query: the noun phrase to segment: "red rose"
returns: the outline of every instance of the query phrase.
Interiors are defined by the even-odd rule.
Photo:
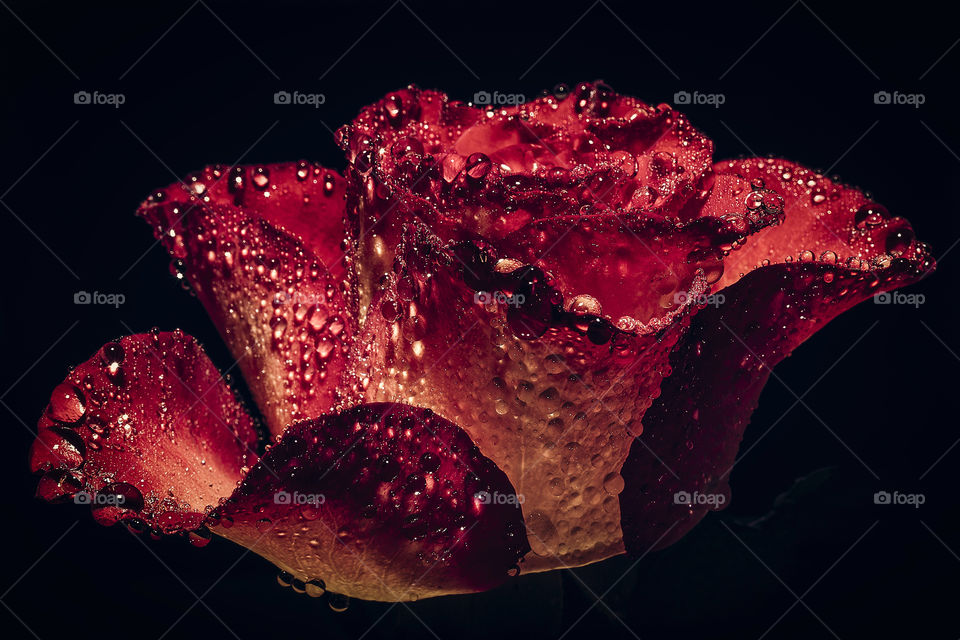
[[[549,97],[506,109],[482,110],[415,87],[389,94],[337,134],[349,160],[346,176],[305,162],[257,167],[211,167],[151,196],[139,209],[172,255],[173,269],[207,308],[236,358],[274,443],[258,458],[254,422],[195,342],[180,332],[134,335],[106,345],[55,389],[30,456],[44,499],[90,501],[98,521],[185,535],[202,545],[212,532],[244,544],[275,563],[298,590],[394,601],[486,589],[516,573],[579,565],[672,542],[728,497],[726,480],[745,427],[772,367],[831,318],[868,297],[915,281],[934,266],[907,223],[856,190],[779,158],[712,163],[712,143],[669,106],[651,107],[599,84],[581,84],[565,101]]]

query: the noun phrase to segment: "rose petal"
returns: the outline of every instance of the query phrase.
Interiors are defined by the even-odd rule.
[[[272,447],[219,512],[221,520],[215,532],[252,549],[303,582],[320,581],[333,592],[371,600],[398,601],[488,589],[502,582],[528,548],[515,492],[503,472],[480,453],[469,437],[457,426],[425,409],[393,404],[372,404],[290,426],[278,444]]]
[[[269,181],[259,184],[255,178],[265,174],[243,166],[240,171],[207,169],[196,184],[208,184],[218,171],[224,179],[205,190],[200,199],[175,200],[176,185],[164,199],[150,198],[140,209],[172,256],[178,278],[184,276],[213,319],[238,362],[272,433],[276,435],[295,419],[318,416],[332,409],[340,399],[336,386],[345,364],[344,356],[354,329],[354,316],[346,301],[350,291],[346,281],[328,272],[322,256],[334,256],[333,219],[342,214],[342,181],[334,176],[331,195],[323,184],[335,174],[326,170],[290,165],[271,165]],[[226,182],[242,174],[241,184]],[[310,175],[299,181],[299,171],[307,171]]]
[[[761,179],[781,193],[787,218],[782,225],[763,230],[748,239],[744,247],[725,258],[726,270],[716,304],[700,312],[671,360],[673,375],[664,382],[660,396],[645,416],[643,442],[634,444],[622,471],[627,486],[620,497],[625,543],[628,551],[641,553],[659,539],[660,548],[677,540],[710,510],[726,503],[708,496],[729,496],[728,478],[744,431],[772,367],[833,318],[872,295],[914,282],[934,267],[926,246],[915,242],[905,245],[897,258],[887,253],[891,233],[898,232],[897,242],[914,234],[899,217],[873,227],[862,224],[865,206],[876,208],[859,190],[844,186],[783,160],[753,159],[717,165],[718,171],[735,173],[749,180]]]
[[[405,221],[423,221],[442,241],[463,240],[478,235],[496,242],[538,220],[615,211],[628,223],[651,212],[668,219],[681,219],[687,203],[701,192],[710,170],[712,143],[667,105],[651,107],[635,99],[618,95],[601,83],[583,83],[566,100],[545,97],[520,105],[494,109],[469,107],[440,93],[412,88],[394,93],[361,111],[353,123],[339,132],[339,141],[349,160],[348,178],[352,186],[348,211],[359,257],[358,283],[361,312],[369,303],[378,278],[391,267]]]
[[[721,287],[728,286],[758,266],[771,263],[820,261],[858,267],[864,261],[875,265],[886,264],[893,258],[901,257],[918,264],[928,258],[928,248],[915,240],[913,230],[905,219],[890,214],[885,207],[872,201],[858,189],[846,186],[789,161],[772,158],[757,158],[717,163],[716,170],[719,174],[735,175],[751,181],[761,181],[782,196],[790,214],[782,225],[765,230],[749,239],[743,248],[731,254],[725,261],[727,265]]]
[[[559,289],[571,300],[584,293],[597,299],[605,315],[615,320],[624,316],[646,323],[681,304],[690,291],[698,270],[703,270],[710,285],[723,274],[722,253],[743,241],[746,236],[782,219],[782,209],[765,209],[758,204],[769,191],[762,189],[754,190],[743,180],[721,176],[701,199],[698,216],[688,223],[678,224],[657,216],[638,218],[615,214],[601,214],[589,216],[567,216],[535,221],[506,237],[498,246],[503,254],[537,266],[557,277]]]
[[[524,500],[523,509],[532,551],[525,560],[524,572],[581,565],[622,552],[617,495],[622,486],[618,473],[644,412],[658,392],[661,379],[668,374],[667,357],[689,320],[690,301],[646,325],[633,325],[626,332],[595,315],[565,311],[544,280],[527,289],[509,284],[512,296],[526,291],[527,301],[514,308],[500,291],[495,303],[492,288],[482,295],[482,278],[493,278],[491,262],[478,256],[472,259],[462,247],[447,248],[421,225],[410,225],[398,250],[397,271],[383,280],[350,360],[356,369],[356,385],[368,402],[395,400],[426,407],[456,422],[505,473]],[[702,274],[690,288],[701,295],[707,288]],[[506,274],[498,286],[508,287]]]
[[[208,512],[233,490],[246,468],[258,459],[253,451],[257,438],[252,421],[194,338],[179,332],[139,334],[106,344],[86,362],[80,365],[55,389],[39,426],[39,434],[30,453],[31,471],[44,473],[37,495],[54,502],[72,497],[75,502],[92,505],[96,519],[104,524],[135,520],[167,533],[196,529],[202,526]]]
[[[334,276],[341,277],[344,271],[343,256],[345,182],[337,172],[303,160],[296,162],[228,167],[220,165],[210,166],[156,192],[148,199],[148,203],[170,202],[187,203],[201,203],[241,208],[253,218],[260,218],[302,240],[306,248],[316,255]]]

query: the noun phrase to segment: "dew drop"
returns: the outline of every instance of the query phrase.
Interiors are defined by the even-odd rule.
[[[347,610],[350,602],[349,597],[342,594],[337,594],[331,593],[329,596],[328,604],[331,610],[339,613]]]
[[[298,181],[302,181],[306,180],[309,176],[309,170],[308,163],[304,161],[300,161],[297,166],[296,175]]]
[[[624,478],[618,473],[614,472],[607,475],[603,481],[603,487],[604,491],[613,496],[619,495],[624,490],[625,484]]]
[[[914,239],[914,232],[908,227],[905,226],[892,230],[886,238],[885,243],[886,251],[891,254],[897,256],[902,255],[909,247]]]
[[[276,340],[280,340],[284,333],[287,326],[287,319],[283,316],[274,316],[269,322],[272,332],[273,338]]]
[[[252,181],[255,187],[259,190],[264,190],[268,187],[270,182],[269,177],[269,171],[264,167],[259,167],[254,170]]]
[[[76,423],[84,414],[86,409],[82,392],[71,384],[65,382],[58,385],[51,394],[50,403],[47,412],[48,417],[55,421],[63,423]]]
[[[304,587],[307,595],[314,598],[323,596],[326,591],[326,586],[323,580],[319,579],[312,579],[305,583]]]
[[[210,542],[213,534],[207,529],[204,528],[188,532],[188,540],[192,546],[200,548],[207,546]]]
[[[584,294],[575,296],[572,300],[569,307],[569,311],[580,314],[590,314],[599,316],[602,315],[602,308],[600,302],[592,296]]]
[[[857,228],[864,229],[881,225],[885,220],[889,218],[889,213],[886,208],[881,205],[873,203],[869,203],[862,206],[855,212],[854,221]]]

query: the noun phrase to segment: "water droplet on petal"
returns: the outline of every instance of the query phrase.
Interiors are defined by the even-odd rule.
[[[908,227],[904,226],[892,230],[886,238],[885,243],[887,253],[897,256],[902,255],[909,247],[914,239],[914,232]]]
[[[350,598],[342,594],[337,594],[331,593],[329,596],[328,604],[331,610],[339,613],[348,610]]]
[[[326,586],[323,580],[318,579],[314,579],[305,583],[305,591],[307,595],[314,598],[323,596],[326,591]]]
[[[65,382],[58,385],[51,394],[50,403],[47,410],[47,416],[52,420],[63,423],[76,423],[85,413],[84,397],[81,391],[71,384]]]

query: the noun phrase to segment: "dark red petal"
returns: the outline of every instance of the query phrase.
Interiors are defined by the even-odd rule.
[[[297,165],[273,166],[270,181],[259,187],[257,171],[244,168],[242,183],[231,190],[221,182],[209,188],[210,200],[150,199],[139,209],[172,256],[177,277],[185,277],[211,316],[237,360],[272,433],[278,434],[295,419],[318,416],[331,410],[339,400],[337,384],[345,364],[344,355],[354,330],[354,316],[348,304],[349,288],[346,281],[329,273],[320,255],[332,256],[331,219],[342,213],[342,181],[335,177],[333,195],[324,195],[323,183],[332,173],[318,168],[310,169],[310,176],[297,183]],[[224,204],[224,188],[237,204]],[[226,180],[238,174],[226,170]]]
[[[167,534],[201,527],[209,511],[233,491],[247,467],[255,462],[256,433],[251,419],[193,338],[179,332],[139,334],[106,344],[86,362],[78,366],[55,390],[39,425],[39,433],[30,455],[31,470],[43,474],[37,495],[53,502],[72,498],[76,503],[92,505],[96,519],[105,524],[136,519]]]
[[[410,225],[400,248],[396,272],[385,278],[367,315],[363,334],[351,356],[358,389],[368,402],[396,400],[429,408],[461,425],[483,452],[498,465],[525,499],[523,507],[532,552],[524,562],[524,572],[584,564],[622,553],[617,495],[622,487],[619,472],[644,412],[657,395],[661,379],[669,374],[667,357],[689,321],[690,301],[645,325],[635,325],[627,332],[586,311],[564,311],[563,298],[532,270],[517,269],[514,274],[495,274],[492,262],[471,245],[446,248],[424,228]],[[702,274],[690,288],[701,295],[707,288]],[[512,305],[506,296],[527,295],[524,304]]]
[[[390,268],[405,222],[417,220],[425,224],[444,241],[462,240],[479,235],[495,243],[538,220],[615,211],[629,223],[654,211],[661,218],[676,220],[690,212],[685,205],[702,192],[711,169],[712,143],[667,104],[653,107],[626,96],[620,96],[601,83],[583,84],[566,100],[549,97],[506,108],[470,107],[439,93],[412,88],[395,93],[363,110],[351,125],[340,130],[340,142],[349,160],[351,230],[363,268],[358,279],[361,307],[367,306],[379,276]]]
[[[713,189],[702,196],[699,205],[699,216],[686,224],[678,224],[657,216],[635,218],[611,213],[588,216],[567,216],[535,221],[508,236],[498,245],[504,256],[519,258],[524,263],[534,264],[557,278],[559,288],[571,300],[583,294],[597,299],[605,315],[616,321],[622,317],[646,323],[685,303],[698,271],[703,272],[709,284],[716,282],[723,273],[722,255],[747,236],[768,225],[777,223],[782,217],[782,209],[765,209],[759,204],[768,191],[751,189],[746,181],[722,176],[715,181]]]
[[[504,473],[481,453],[461,428],[428,410],[397,404],[373,404],[356,407],[336,416],[326,416],[292,425],[250,473],[218,513],[222,518],[214,531],[255,551],[301,581],[321,580],[331,592],[370,600],[401,601],[445,594],[485,590],[502,582],[528,548],[516,493]]]
[[[725,258],[727,269],[715,304],[700,312],[671,360],[673,375],[664,382],[660,396],[645,416],[643,442],[634,444],[622,471],[627,485],[620,498],[625,544],[629,551],[641,553],[658,540],[661,547],[676,541],[710,510],[728,502],[728,478],[744,431],[772,367],[833,318],[870,296],[914,282],[934,266],[925,245],[913,242],[896,257],[887,252],[891,228],[863,228],[864,206],[878,207],[857,190],[833,182],[795,165],[781,160],[756,159],[718,165],[718,170],[738,174],[749,180],[761,179],[781,192],[787,219],[782,226],[766,229],[749,238],[745,247]],[[914,238],[904,220],[889,223],[906,237]]]

